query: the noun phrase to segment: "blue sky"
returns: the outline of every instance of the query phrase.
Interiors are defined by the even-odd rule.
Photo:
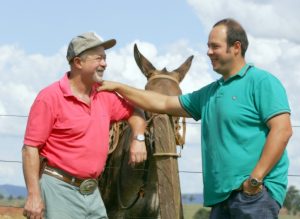
[[[105,38],[115,37],[118,41],[118,47],[122,47],[132,40],[141,39],[153,43],[157,46],[162,46],[181,39],[189,39],[190,41],[199,43],[201,39],[202,33],[201,22],[197,18],[194,11],[186,2],[181,0],[147,1],[134,0],[126,1],[118,1],[114,0],[108,1],[91,0],[85,1],[61,1],[57,0],[49,1],[37,1],[39,0],[19,1],[14,0],[7,1],[0,7],[1,29],[1,33],[0,40],[1,44],[5,43],[17,43],[28,52],[33,53],[52,54],[58,51],[57,49],[64,45],[74,36],[80,33],[92,30],[98,33]]]
[[[171,0],[162,0],[142,1],[138,0],[120,1],[111,0],[107,1],[92,0],[82,1],[42,1],[32,0],[22,1],[10,0],[2,3],[0,9],[0,132],[0,136],[2,151],[0,155],[0,160],[21,160],[21,152],[22,140],[26,124],[26,117],[10,117],[4,115],[28,115],[30,107],[39,90],[60,78],[69,69],[65,57],[67,44],[74,36],[87,31],[96,31],[103,39],[116,38],[118,42],[116,47],[107,51],[108,68],[105,73],[106,79],[121,81],[143,89],[146,80],[138,68],[133,58],[133,44],[137,43],[141,52],[159,69],[166,67],[170,70],[177,68],[191,55],[195,56],[190,70],[181,84],[184,93],[198,89],[217,79],[220,76],[213,72],[209,61],[206,55],[206,44],[208,33],[212,25],[219,20],[226,17],[232,17],[240,21],[247,31],[250,43],[246,56],[247,61],[252,63],[271,72],[282,81],[287,91],[292,111],[292,120],[294,127],[294,134],[288,146],[288,152],[291,160],[290,174],[299,174],[300,158],[300,153],[297,147],[300,140],[300,111],[299,107],[300,91],[300,42],[299,38],[300,28],[298,22],[300,18],[298,11],[300,7],[300,2],[292,0],[250,0],[246,1],[238,0]],[[201,172],[201,165],[200,126],[195,124],[188,124],[187,129],[186,144],[180,159],[180,170]],[[8,183],[19,185],[24,185],[21,167],[18,163],[2,163],[0,165],[0,184]],[[201,174],[180,173],[182,192],[202,192],[202,181]],[[299,177],[290,177],[290,185],[300,185]]]

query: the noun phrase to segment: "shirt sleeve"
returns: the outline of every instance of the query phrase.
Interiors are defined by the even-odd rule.
[[[54,120],[54,118],[50,105],[45,102],[45,101],[38,99],[36,99],[33,104],[30,111],[27,123],[27,125],[24,138],[24,144],[37,147],[44,145],[49,136],[53,126]]]
[[[131,104],[123,98],[118,95],[119,94],[114,93],[113,95],[112,108],[111,118],[112,122],[120,121],[121,120],[125,120],[129,118],[133,113],[134,108],[132,104]]]
[[[266,122],[271,118],[279,114],[286,113],[290,113],[290,109],[286,92],[283,86],[279,80],[275,77],[271,75],[268,75],[270,76],[266,77],[259,82],[254,90],[255,94],[254,93],[255,102],[257,109],[260,114],[263,121]]]
[[[190,93],[182,95],[179,96],[179,100],[181,105],[189,115],[197,121],[201,119],[201,110],[202,108],[201,103],[203,99],[203,90],[200,89],[200,90]]]

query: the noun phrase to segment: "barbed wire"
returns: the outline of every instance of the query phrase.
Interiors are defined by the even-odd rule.
[[[0,160],[0,162],[9,163],[23,163],[21,161],[11,160]]]
[[[29,117],[27,115],[23,115],[11,114],[0,114],[0,117]]]
[[[0,117],[13,117],[20,118],[24,118],[28,117],[28,115],[24,115],[10,114],[0,114]],[[201,122],[185,121],[186,124],[199,124],[200,126]],[[296,128],[300,127],[300,125],[293,125],[291,126]],[[181,123],[182,123],[182,121],[178,121]]]
[[[180,173],[188,173],[197,174],[201,174],[204,172],[200,171],[196,171],[182,170],[177,171]],[[22,164],[22,161],[12,160],[1,160],[0,158],[0,164],[1,162],[4,163],[17,163]],[[118,169],[121,167],[119,166],[113,166],[109,167],[104,168],[106,169]],[[147,169],[141,168],[136,168],[133,170],[138,171],[148,171]],[[289,177],[300,177],[300,174],[288,174]]]
[[[21,118],[25,118],[29,117],[27,115],[9,114],[0,114],[0,117],[10,117]],[[196,171],[182,170],[177,171],[180,173],[195,174],[201,174],[204,172],[200,171]],[[14,160],[1,160],[0,158],[0,163],[13,163],[22,164],[22,161]],[[21,209],[24,207],[22,206],[4,205],[0,205],[0,207],[5,207],[12,208]],[[186,124],[200,125],[201,123],[202,122],[185,121]],[[288,174],[288,177],[300,177],[300,174]],[[137,168],[134,170],[139,171],[148,171],[145,169],[141,168]],[[114,167],[105,167],[107,168],[112,169],[121,168],[117,166],[116,166]],[[300,125],[292,125],[292,127],[297,128],[299,128],[300,126]],[[150,218],[148,217],[137,217],[140,218]],[[182,121],[179,122],[182,123]]]
[[[191,171],[185,170],[181,170],[177,172],[181,173],[196,174],[201,174],[204,172],[200,171]],[[20,206],[8,205],[0,204],[0,208],[3,207],[9,208],[22,209],[24,208],[24,206]],[[20,164],[22,163],[21,161],[13,160],[1,160],[0,158],[0,164],[1,162],[8,163],[16,163]],[[288,174],[289,177],[300,177],[300,175],[298,174]],[[134,170],[141,171],[148,171],[145,169],[141,168],[137,168]],[[152,217],[136,217],[136,219],[140,218],[143,219],[149,218],[149,219]],[[119,168],[121,167],[116,166],[114,167],[109,167],[109,169],[112,169]],[[24,196],[23,198],[25,198]]]

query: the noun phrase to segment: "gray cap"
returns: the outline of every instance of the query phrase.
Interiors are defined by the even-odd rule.
[[[83,52],[89,49],[94,48],[99,46],[103,46],[105,48],[103,49],[108,49],[112,47],[116,44],[116,40],[115,39],[111,39],[106,41],[102,41],[94,32],[87,32],[73,38],[69,44],[66,57],[69,62],[75,57],[82,53]]]

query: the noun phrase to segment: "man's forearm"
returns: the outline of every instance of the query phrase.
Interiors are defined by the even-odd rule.
[[[133,164],[137,163],[142,162],[147,159],[147,152],[146,148],[145,141],[135,138],[131,140],[130,151],[130,156],[129,163]],[[143,135],[144,135],[146,126],[146,122],[144,118],[144,112],[137,108],[136,108],[133,114],[128,120],[128,122],[132,130],[132,136]]]
[[[27,218],[33,218],[40,219],[44,218],[44,210],[45,208],[43,200],[41,196],[41,192],[39,182],[39,175],[40,161],[38,148],[25,145],[24,144],[22,151],[23,167],[23,171],[27,189],[28,193],[28,195],[24,206],[23,215]]]
[[[179,101],[178,96],[169,96],[152,91],[137,89],[121,83],[109,81],[103,81],[101,85],[96,89],[99,91],[113,91],[117,92],[126,99],[135,105],[147,111],[158,113],[167,114],[175,116],[179,116],[190,117],[190,116],[182,107]]]
[[[122,84],[118,84],[116,88],[116,92],[117,92],[123,96],[135,105],[149,111],[160,113],[166,113],[166,106],[165,106],[168,96],[164,95],[151,91],[147,91],[135,88]]]
[[[134,136],[135,135],[140,134],[144,134],[146,126],[145,115],[144,117],[144,112],[138,108],[135,108],[133,115],[128,119],[128,122],[132,130]]]
[[[29,195],[34,194],[40,194],[39,177],[40,166],[40,162],[39,153],[37,148],[24,145],[22,150],[23,170],[24,177],[28,192]]]

